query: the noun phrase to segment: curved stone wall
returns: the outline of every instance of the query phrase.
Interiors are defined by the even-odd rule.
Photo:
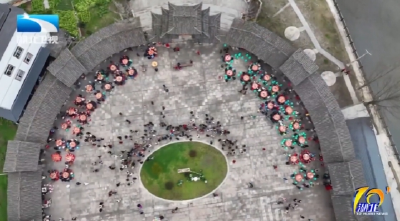
[[[353,214],[350,207],[344,207],[342,201],[349,205],[355,187],[365,183],[360,162],[355,160],[353,147],[345,121],[340,109],[334,97],[318,73],[318,68],[301,50],[297,50],[287,42],[272,32],[255,24],[235,19],[224,43],[246,49],[274,68],[283,72],[292,82],[294,89],[300,97],[309,112],[318,134],[325,163],[331,174],[331,178],[334,189],[332,193],[332,201],[337,220],[342,221],[358,220]],[[64,102],[72,91],[71,86],[80,77],[80,71],[90,71],[110,56],[127,48],[146,44],[144,36],[138,18],[111,25],[99,31],[81,42],[69,51],[67,48],[62,54],[48,69],[53,75],[48,75],[38,88],[21,119],[15,140],[19,141],[36,143],[44,146],[49,132],[53,125],[54,120]],[[34,181],[40,180],[41,171],[28,172],[21,169],[10,174],[9,179],[8,215],[10,220],[21,220],[34,219],[41,215],[40,189],[39,185],[33,185],[27,189],[25,181],[35,175]],[[11,149],[6,157],[6,161],[16,160]],[[9,145],[10,149],[19,145]],[[33,160],[29,158],[17,160]],[[23,213],[28,215],[21,216]]]
[[[112,55],[120,52],[128,48],[147,44],[141,26],[139,18],[133,18],[131,19],[115,23],[98,31],[80,42],[75,46],[71,50],[72,54],[79,60],[86,69],[90,71],[96,67],[99,64],[108,58]]]
[[[52,127],[55,119],[59,112],[61,107],[68,98],[72,90],[72,89],[64,84],[55,77],[51,75],[47,75],[41,83],[27,106],[23,115],[19,122],[18,129],[14,140],[44,144],[45,144],[49,135],[49,131]]]

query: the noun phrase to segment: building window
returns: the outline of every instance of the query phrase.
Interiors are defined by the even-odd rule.
[[[16,80],[21,81],[25,74],[25,72],[19,69],[15,78]]]
[[[29,64],[33,56],[32,54],[28,52],[24,60],[25,63]]]
[[[5,75],[10,76],[11,76],[13,71],[15,67],[14,66],[9,64],[4,72]]]
[[[13,56],[19,59],[24,49],[18,46],[17,46],[16,50],[14,52]]]

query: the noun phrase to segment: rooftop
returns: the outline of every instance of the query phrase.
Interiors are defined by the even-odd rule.
[[[16,30],[17,15],[20,14],[24,14],[24,10],[16,7],[14,7],[8,4],[0,4],[0,40],[1,38],[0,45],[0,60],[8,45],[9,39],[11,39],[14,34]]]
[[[202,34],[202,3],[192,6],[179,6],[169,3],[168,25],[168,34]]]

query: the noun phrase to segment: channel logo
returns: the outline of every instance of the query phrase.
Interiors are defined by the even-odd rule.
[[[383,212],[378,210],[379,206],[380,208],[382,204],[383,203],[385,198],[385,194],[389,194],[390,190],[390,187],[386,187],[385,191],[380,190],[382,189],[374,188],[370,188],[367,186],[363,187],[361,187],[356,189],[354,196],[353,206],[353,210],[354,214],[359,215],[385,215],[387,214]],[[371,197],[375,195],[378,197],[379,201],[377,202],[371,202]],[[362,197],[366,197],[365,198],[366,203],[359,203]]]
[[[17,32],[43,33],[51,33],[58,32],[59,28],[59,16],[57,15],[31,15],[26,14],[22,15],[17,15]]]

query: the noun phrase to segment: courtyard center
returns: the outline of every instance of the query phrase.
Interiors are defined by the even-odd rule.
[[[154,152],[146,161],[143,165],[140,176],[144,187],[151,193],[158,197],[170,200],[185,200],[197,198],[205,195],[216,189],[223,181],[227,173],[227,163],[224,156],[220,151],[209,145],[199,142],[177,142],[165,146]]]

